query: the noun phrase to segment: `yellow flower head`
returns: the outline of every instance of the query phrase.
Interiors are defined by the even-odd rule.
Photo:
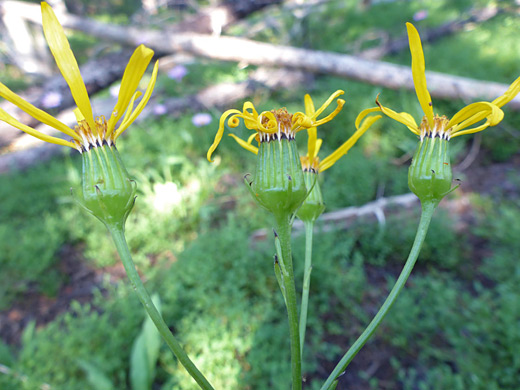
[[[448,139],[465,134],[475,133],[483,130],[490,126],[497,125],[503,118],[504,114],[501,108],[516,96],[520,91],[520,77],[515,80],[504,94],[491,102],[478,102],[470,104],[459,111],[450,119],[445,116],[441,116],[434,114],[431,97],[428,91],[425,74],[425,60],[420,37],[415,27],[411,23],[406,23],[412,60],[411,68],[417,97],[425,115],[419,125],[410,114],[404,112],[398,113],[384,106],[376,99],[377,107],[367,109],[361,112],[356,120],[356,127],[370,113],[380,111],[389,117],[407,126],[409,130],[423,138],[427,136],[433,138],[437,136],[443,139]],[[471,127],[484,120],[483,124]]]
[[[357,141],[370,127],[374,123],[383,116],[378,115],[376,116],[372,116],[364,120],[360,128],[345,142],[331,154],[321,161],[318,156],[318,153],[322,144],[322,139],[317,137],[317,129],[315,126],[308,128],[308,151],[306,156],[300,156],[303,170],[306,171],[322,172],[334,165],[342,156],[346,154]],[[311,117],[315,112],[314,104],[309,94],[305,94],[305,105],[306,115]]]
[[[330,121],[340,112],[345,102],[343,99],[337,99],[337,106],[334,111],[322,119],[317,118],[332,102],[336,98],[344,93],[342,90],[338,90],[330,96],[327,100],[318,110],[310,113],[297,112],[291,115],[285,108],[269,111],[265,111],[259,114],[251,102],[245,102],[243,106],[243,112],[236,109],[231,109],[224,112],[220,119],[219,128],[214,140],[207,153],[207,158],[211,162],[211,157],[223,137],[226,119],[229,127],[236,128],[240,123],[240,119],[243,119],[246,128],[256,131],[245,141],[232,134],[228,134],[235,139],[240,146],[256,154],[258,153],[258,148],[251,143],[254,139],[259,143],[273,140],[286,138],[290,140],[294,138],[296,133],[304,129],[314,128]]]
[[[137,48],[130,59],[124,73],[117,103],[108,121],[102,116],[94,118],[86,87],[81,76],[78,65],[63,30],[52,9],[46,2],[42,2],[41,7],[44,33],[49,47],[62,74],[68,84],[77,107],[74,111],[78,122],[77,126],[72,129],[60,121],[24,100],[0,82],[0,96],[12,103],[41,122],[58,130],[71,137],[70,141],[44,134],[20,122],[0,108],[0,120],[5,122],[35,137],[47,142],[76,148],[81,152],[106,143],[111,146],[117,137],[130,126],[141,112],[149,100],[155,84],[158,68],[158,62],[155,63],[151,79],[143,96],[134,110],[134,101],[143,94],[136,90],[141,79],[153,56],[153,51],[142,44]],[[122,121],[117,129],[114,128],[122,117]]]

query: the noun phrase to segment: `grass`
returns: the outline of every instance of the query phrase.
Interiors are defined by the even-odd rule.
[[[273,248],[271,240],[251,241],[252,231],[271,226],[272,220],[254,204],[242,182],[243,174],[253,171],[254,157],[225,136],[217,151],[214,165],[206,162],[205,153],[215,134],[219,112],[208,110],[214,119],[208,126],[194,127],[191,111],[176,118],[164,116],[133,127],[117,144],[124,162],[139,184],[138,200],[127,225],[128,243],[149,290],[160,295],[164,316],[188,351],[217,388],[229,390],[288,388],[289,362],[286,316],[273,271]],[[430,390],[487,389],[516,390],[518,386],[519,313],[517,289],[520,273],[517,263],[519,222],[516,172],[512,172],[506,192],[499,187],[468,197],[464,187],[450,197],[469,199],[470,216],[441,209],[437,212],[417,266],[405,290],[376,335],[356,359],[338,388],[381,389],[391,383],[393,388]],[[71,280],[61,265],[70,247],[88,267],[102,275],[118,263],[117,253],[102,226],[77,208],[68,189],[79,187],[80,158],[68,153],[24,171],[0,176],[0,307],[5,313],[20,306],[32,293],[52,300]],[[362,221],[345,231],[323,231],[316,233],[307,340],[304,362],[307,389],[318,389],[330,370],[374,314],[398,274],[413,239],[418,218],[417,211],[389,215],[384,226]],[[141,327],[145,315],[127,283],[96,283],[92,287],[99,290],[88,304],[73,303],[52,321],[28,327],[21,340],[0,345],[0,363],[28,377],[23,383],[12,376],[0,375],[0,388],[28,390],[47,382],[56,390],[92,389],[86,367],[95,367],[119,389],[129,389],[130,348]],[[372,37],[383,31],[396,38],[404,33],[403,23],[420,10],[428,10],[428,18],[417,23],[419,30],[451,20],[474,4],[481,6],[491,3],[461,1],[377,2],[367,11],[354,1],[334,1],[315,8],[303,18],[302,30],[295,29],[296,17],[274,10],[271,15],[279,23],[266,28],[254,38],[327,50],[355,52],[355,48],[378,44]],[[378,122],[343,159],[320,177],[328,211],[366,203],[382,195],[387,196],[407,193],[407,156],[413,152],[417,140],[403,127],[387,119]],[[428,69],[507,83],[515,79],[518,28],[512,13],[506,13],[425,47]],[[317,105],[335,89],[345,89],[347,102],[340,117],[319,129],[324,141],[320,156],[330,153],[353,133],[353,120],[361,109],[372,106],[378,92],[391,108],[422,117],[414,93],[386,90],[321,74],[309,87],[251,96],[259,110],[286,105],[292,111],[302,110],[304,93],[310,92]],[[217,82],[245,80],[250,69],[206,60],[187,65],[189,74],[179,83],[162,76],[157,89],[166,96],[181,96]],[[516,127],[520,116],[507,111],[503,124],[483,133],[479,164],[515,163],[519,146]],[[193,383],[163,345],[157,366],[154,389],[196,389]],[[303,273],[303,236],[293,240],[298,290]],[[455,165],[466,157],[471,138],[453,140],[452,157]],[[451,115],[463,106],[462,102],[435,101],[435,109]],[[388,60],[408,65],[410,55],[405,52]],[[76,47],[92,47],[78,34]],[[246,137],[249,130],[241,126],[236,133]],[[306,137],[298,138],[303,151]]]

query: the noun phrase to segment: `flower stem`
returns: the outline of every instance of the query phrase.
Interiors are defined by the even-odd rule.
[[[286,298],[286,304],[288,316],[291,350],[292,386],[292,390],[302,390],[301,360],[298,315],[292,258],[291,249],[291,222],[289,216],[278,216],[276,219],[276,231],[279,237],[284,265],[287,273],[284,278],[284,282]]]
[[[300,345],[301,355],[303,355],[303,350],[305,338],[307,321],[308,305],[309,294],[312,266],[312,253],[313,237],[314,221],[304,221],[306,237],[305,258],[304,274],[302,292],[300,315]]]
[[[179,343],[173,335],[152,301],[149,294],[143,284],[133,262],[125,237],[123,226],[117,223],[112,225],[106,225],[112,237],[131,283],[146,311],[152,320],[165,341],[177,358],[187,371],[203,390],[214,390],[211,385],[190,359]]]
[[[368,340],[374,333],[394,303],[399,294],[403,288],[414,266],[427,233],[432,216],[438,202],[428,202],[422,204],[422,211],[420,220],[415,239],[407,260],[399,277],[385,301],[378,312],[368,326],[341,359],[335,368],[321,388],[321,390],[329,390],[336,379],[341,375],[352,360]]]

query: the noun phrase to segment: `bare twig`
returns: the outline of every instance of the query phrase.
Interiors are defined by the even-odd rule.
[[[320,231],[329,231],[339,229],[344,229],[350,226],[361,218],[370,218],[379,221],[381,216],[393,209],[409,209],[418,205],[419,201],[416,195],[409,193],[407,194],[389,197],[383,197],[359,207],[350,207],[331,212],[325,213],[317,220],[321,223]],[[262,240],[270,233],[266,229],[261,229],[254,232],[251,237],[253,241]],[[295,220],[293,227],[294,234],[302,234],[304,227],[303,223],[299,220]]]

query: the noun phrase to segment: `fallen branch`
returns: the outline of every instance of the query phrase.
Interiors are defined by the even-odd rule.
[[[103,39],[107,39],[124,44],[135,45],[143,43],[160,52],[185,52],[200,56],[219,60],[241,62],[256,65],[294,68],[316,73],[324,73],[356,80],[392,89],[414,89],[413,79],[409,66],[404,66],[364,59],[349,55],[274,45],[236,37],[216,37],[198,34],[184,33],[165,36],[161,31],[115,26],[68,14],[62,14],[59,19],[65,27],[72,28]],[[432,96],[445,99],[461,99],[467,101],[479,99],[492,100],[502,94],[509,87],[504,84],[477,80],[435,72],[426,72],[429,90]],[[41,23],[29,9],[34,6],[27,4],[28,10],[25,14],[27,18],[36,23]],[[520,110],[520,98],[516,97],[507,105],[511,108]]]
[[[416,207],[419,203],[417,196],[411,193],[389,197],[383,197],[359,207],[350,207],[322,214],[317,221],[320,226],[320,231],[328,231],[341,229],[345,229],[351,226],[361,218],[367,218],[378,221],[381,225],[385,223],[385,214],[394,209],[402,210]],[[259,229],[251,235],[252,241],[256,241],[265,240],[272,231],[265,229]],[[304,226],[303,222],[299,220],[295,220],[293,226],[293,231],[295,235],[302,234],[304,230]]]

